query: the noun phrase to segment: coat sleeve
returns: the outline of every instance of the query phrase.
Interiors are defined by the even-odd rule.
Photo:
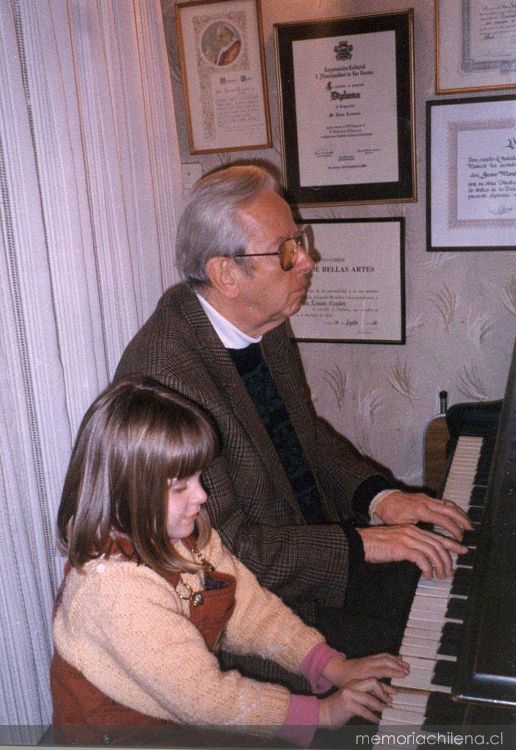
[[[209,496],[207,507],[213,526],[218,530],[224,543],[244,565],[255,574],[261,585],[273,591],[291,606],[297,607],[304,602],[317,602],[324,606],[338,607],[343,605],[348,577],[349,550],[347,537],[340,523],[309,525],[300,520],[296,523],[291,521],[281,525],[260,525],[247,510],[251,496],[246,493],[237,492],[233,485],[224,456],[219,456],[203,477]],[[256,502],[261,502],[259,489]],[[282,498],[278,498],[278,503],[285,502]]]

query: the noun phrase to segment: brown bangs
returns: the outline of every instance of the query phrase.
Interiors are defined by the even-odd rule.
[[[190,476],[196,473],[205,471],[213,461],[216,455],[218,442],[213,425],[198,412],[195,419],[187,420],[189,424],[180,425],[179,435],[175,435],[174,441],[170,440],[168,444],[170,455],[167,462],[170,476],[182,479]]]

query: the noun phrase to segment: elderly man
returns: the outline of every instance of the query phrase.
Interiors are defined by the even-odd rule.
[[[227,546],[256,574],[261,583],[278,594],[308,622],[323,631],[331,645],[355,655],[392,648],[386,621],[397,616],[406,603],[400,576],[401,561],[413,562],[427,578],[448,576],[452,569],[452,554],[467,551],[460,543],[463,530],[471,528],[468,519],[453,503],[437,501],[421,493],[408,494],[395,489],[395,483],[382,474],[314,414],[297,355],[289,339],[287,320],[300,309],[306,297],[314,264],[273,175],[258,166],[232,166],[206,175],[193,188],[178,227],[177,260],[186,282],[166,291],[153,315],[130,343],[121,360],[116,376],[133,373],[150,375],[201,404],[211,413],[222,435],[222,452],[204,478],[211,519]],[[445,537],[417,527],[418,522],[436,524],[450,533]]]

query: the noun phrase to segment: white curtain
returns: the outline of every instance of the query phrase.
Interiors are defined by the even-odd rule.
[[[61,562],[55,551],[55,516],[73,438],[86,407],[111,377],[123,347],[153,309],[161,292],[175,280],[173,255],[176,215],[182,193],[175,122],[159,0],[0,0],[0,390],[0,676],[0,741],[27,742],[38,733],[28,728],[47,724],[52,716],[47,676],[51,652],[51,608],[61,574]]]

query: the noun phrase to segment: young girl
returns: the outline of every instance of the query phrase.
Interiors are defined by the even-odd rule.
[[[272,593],[260,586],[253,574],[224,547],[216,531],[211,529],[204,506],[207,496],[202,485],[202,473],[216,456],[217,438],[210,417],[184,398],[149,379],[125,379],[108,388],[92,405],[82,421],[66,478],[58,518],[60,542],[68,557],[66,574],[56,605],[54,619],[55,650],[51,673],[55,727],[65,725],[104,727],[102,742],[112,744],[113,737],[105,734],[106,726],[207,725],[249,731],[306,745],[317,727],[339,727],[355,715],[372,722],[390,701],[393,689],[377,680],[406,674],[408,668],[399,658],[386,654],[349,660],[326,645],[322,636],[304,623]],[[216,656],[220,648],[236,653],[260,655],[308,678],[314,693],[339,688],[326,698],[291,694],[284,686],[254,681],[234,670],[222,672]]]

